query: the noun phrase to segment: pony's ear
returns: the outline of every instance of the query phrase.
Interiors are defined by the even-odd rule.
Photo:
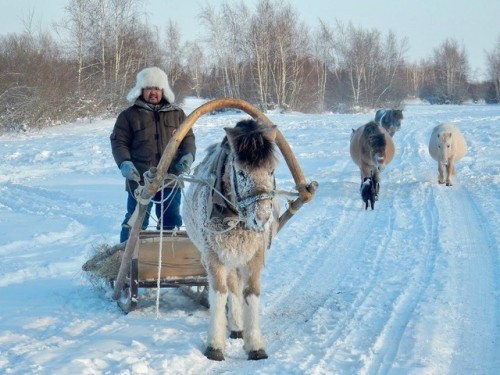
[[[265,134],[266,138],[271,142],[274,142],[276,138],[277,134],[277,125],[273,125],[266,129]]]
[[[241,135],[243,133],[241,129],[236,127],[225,127],[223,128],[226,133],[229,144],[230,142],[231,148],[233,145],[234,139]]]

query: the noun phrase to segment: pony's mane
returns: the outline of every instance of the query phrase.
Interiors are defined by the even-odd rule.
[[[386,140],[384,135],[379,125],[375,121],[371,121],[366,124],[363,132],[363,136],[366,142],[367,142],[374,148],[384,148],[386,145]]]
[[[274,131],[277,126],[268,126],[255,120],[251,119],[238,122],[234,128],[225,128],[227,135],[229,141],[232,149],[236,155],[237,161],[250,167],[261,167],[266,164],[271,164],[273,165],[277,163],[277,159],[275,155],[275,144],[274,140],[275,136]]]

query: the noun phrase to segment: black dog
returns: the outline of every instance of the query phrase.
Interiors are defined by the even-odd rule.
[[[400,130],[401,124],[402,118],[403,120],[403,115],[402,110],[396,109],[389,109],[391,110],[383,109],[379,109],[376,113],[375,118],[375,122],[376,122],[387,130],[391,137],[395,134],[396,131]]]
[[[374,206],[376,198],[376,188],[375,183],[371,177],[365,177],[362,184],[361,183],[360,191],[362,199],[365,204],[365,210],[369,209],[368,208],[369,203],[373,211],[374,207]]]

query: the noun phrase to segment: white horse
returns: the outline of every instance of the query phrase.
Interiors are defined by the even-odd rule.
[[[194,174],[196,178],[214,183],[200,184],[192,183],[186,191],[183,214],[187,233],[201,253],[202,262],[208,272],[210,316],[205,356],[213,360],[224,360],[223,352],[226,340],[226,327],[228,323],[231,338],[243,338],[245,350],[252,361],[267,358],[259,322],[260,288],[260,276],[264,263],[265,253],[278,229],[280,207],[275,192],[274,171],[278,162],[275,152],[276,127],[266,125],[254,120],[242,120],[233,128],[225,128],[226,136],[221,144],[211,145],[204,160],[196,167]],[[226,302],[228,302],[228,317],[226,317]]]
[[[455,162],[459,160],[465,156],[467,152],[467,145],[464,137],[458,128],[454,124],[445,123],[437,126],[433,129],[429,144],[429,152],[432,158],[438,162],[438,169],[439,175],[438,182],[442,184],[446,183],[446,186],[452,186],[452,178],[455,174]],[[446,166],[446,179],[444,173],[444,166]]]

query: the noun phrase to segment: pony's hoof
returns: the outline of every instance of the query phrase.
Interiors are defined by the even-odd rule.
[[[264,349],[260,349],[258,350],[254,350],[249,352],[248,355],[248,360],[256,360],[267,359],[268,357],[268,356]]]
[[[223,353],[221,349],[216,349],[212,347],[208,346],[204,354],[208,359],[217,361],[221,361],[225,360]]]
[[[229,338],[234,339],[242,339],[243,337],[243,331],[231,331],[229,337]]]
[[[452,186],[454,185],[450,182],[448,182],[447,181],[446,186]]]

